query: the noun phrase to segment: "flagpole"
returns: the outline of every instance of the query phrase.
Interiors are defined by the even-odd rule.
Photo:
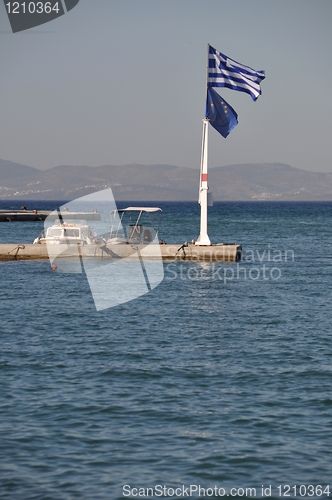
[[[195,243],[197,245],[211,245],[211,242],[207,233],[208,199],[208,131],[208,127],[209,121],[205,116],[203,123],[202,139],[201,160],[200,171],[199,194],[199,202],[201,207],[200,222],[200,234]],[[206,95],[207,97],[208,75],[209,51],[209,44],[207,44],[207,53],[206,76]]]

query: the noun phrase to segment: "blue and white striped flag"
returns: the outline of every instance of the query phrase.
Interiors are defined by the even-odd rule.
[[[256,101],[261,93],[260,82],[265,79],[265,71],[256,71],[249,67],[241,64],[235,61],[223,54],[217,51],[211,46],[209,46],[208,82],[208,87],[225,87],[250,94],[253,100]]]

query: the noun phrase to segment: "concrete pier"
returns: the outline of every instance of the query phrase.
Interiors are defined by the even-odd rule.
[[[183,245],[160,245],[162,260],[177,260],[200,261],[213,261],[236,262],[241,261],[242,249],[241,245],[235,244],[222,244],[202,246],[197,246],[190,243],[187,247],[184,243]]]
[[[65,245],[54,245],[54,252],[51,250],[50,258],[76,258],[80,256],[87,257],[105,259],[134,258],[139,258],[141,251],[144,255],[144,258],[152,259],[161,259],[167,261],[179,260],[196,261],[213,261],[236,262],[241,260],[242,249],[241,245],[235,244],[222,244],[203,246],[197,246],[192,244],[174,245],[167,244],[163,245],[135,245],[131,244],[109,245],[94,245],[72,246],[65,250]],[[25,260],[40,260],[49,258],[48,247],[44,244],[0,244],[0,261]]]
[[[56,214],[51,216],[49,215],[53,212],[44,210],[0,210],[0,222],[27,221],[40,221],[45,220],[48,216],[50,220],[56,220],[57,216]],[[77,220],[101,220],[101,215],[97,212],[71,212],[62,212],[62,215],[66,217],[66,219]]]

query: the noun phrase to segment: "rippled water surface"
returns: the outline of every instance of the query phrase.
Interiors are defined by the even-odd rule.
[[[196,485],[206,488],[257,488],[256,497],[261,496],[262,485],[272,487],[272,498],[279,498],[278,485],[327,485],[331,482],[332,396],[331,297],[332,293],[331,240],[332,203],[218,203],[210,210],[209,233],[213,242],[225,241],[243,244],[245,258],[238,264],[181,262],[165,264],[165,280],[150,293],[131,302],[100,312],[96,311],[85,275],[52,273],[48,262],[1,262],[0,441],[0,498],[11,500],[103,499],[138,498],[123,495],[123,486],[145,488],[164,485],[168,488]],[[183,243],[199,235],[199,211],[196,203],[164,203],[163,237],[169,242]],[[43,228],[43,223],[0,223],[0,243],[31,243]],[[53,203],[37,203],[32,208],[57,208]],[[2,207],[15,208],[15,203],[3,203]],[[316,491],[312,497],[328,498]],[[190,498],[203,498],[194,492]]]

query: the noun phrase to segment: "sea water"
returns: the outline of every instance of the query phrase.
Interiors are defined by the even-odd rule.
[[[213,243],[226,242],[243,244],[243,260],[237,264],[180,261],[164,263],[165,277],[161,284],[149,293],[125,304],[97,313],[85,274],[63,274],[52,271],[48,261],[21,261],[1,262],[0,357],[0,498],[11,500],[102,500],[126,498],[185,498],[258,497],[327,498],[331,481],[332,395],[331,296],[332,292],[331,225],[332,203],[240,203],[217,203],[209,211],[209,234]],[[163,210],[162,238],[168,243],[181,243],[197,238],[199,231],[199,208],[197,203],[157,203]],[[43,228],[43,222],[0,223],[0,243],[31,243]],[[64,202],[1,202],[1,208],[55,209]]]

